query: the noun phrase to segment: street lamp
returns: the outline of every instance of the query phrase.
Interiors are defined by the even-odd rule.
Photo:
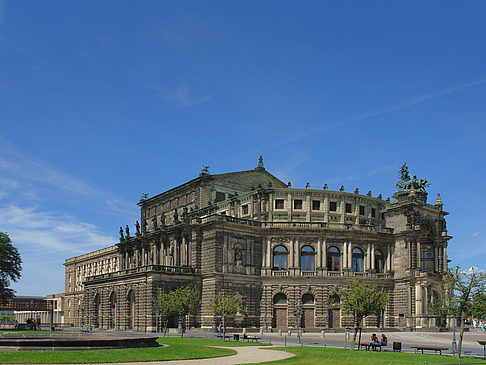
[[[453,334],[452,345],[452,349],[451,349],[453,354],[455,354],[457,351],[456,337],[455,333],[456,321],[456,316],[454,312],[453,319]]]
[[[299,298],[296,302],[296,305],[294,311],[294,315],[296,316],[297,330],[297,343],[300,344],[301,342],[300,324],[300,320],[302,315],[303,310],[302,308],[302,304],[300,299]]]

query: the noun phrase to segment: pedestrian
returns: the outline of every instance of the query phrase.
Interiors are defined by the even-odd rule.
[[[223,335],[221,333],[222,329],[222,325],[220,322],[217,328],[218,330],[218,336],[219,336]]]

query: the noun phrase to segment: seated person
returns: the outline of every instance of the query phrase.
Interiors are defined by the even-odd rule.
[[[374,350],[374,346],[377,344],[379,344],[379,341],[377,335],[373,333],[371,337],[371,341],[370,341],[366,343],[367,346],[367,350],[370,350],[372,347]]]
[[[386,338],[385,334],[382,334],[379,344],[381,346],[387,346],[387,336]]]

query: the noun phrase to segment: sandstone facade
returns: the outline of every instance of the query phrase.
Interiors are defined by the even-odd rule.
[[[423,328],[440,326],[443,322],[428,311],[429,302],[442,295],[441,278],[447,267],[447,247],[448,237],[440,196],[434,205],[427,204],[427,192],[412,189],[395,192],[392,201],[355,192],[333,191],[322,189],[295,189],[273,176],[260,164],[254,170],[214,175],[203,171],[199,177],[175,188],[140,202],[141,223],[133,233],[121,232],[120,241],[113,246],[66,260],[65,322],[74,326],[87,325],[90,321],[95,327],[152,331],[161,322],[152,309],[152,298],[159,288],[168,289],[183,285],[196,284],[202,294],[200,312],[186,319],[189,326],[214,327],[219,320],[209,311],[208,304],[220,290],[228,292],[239,291],[245,298],[247,312],[233,320],[237,326],[287,329],[297,326],[293,312],[298,300],[303,306],[302,326],[306,328],[339,328],[353,326],[354,319],[330,305],[339,298],[329,295],[333,290],[346,287],[346,278],[356,277],[390,291],[389,301],[383,313],[368,317],[363,325],[367,327]],[[168,325],[175,326],[177,322],[170,317]]]

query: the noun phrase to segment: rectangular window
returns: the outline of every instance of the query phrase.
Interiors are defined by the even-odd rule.
[[[248,204],[244,205],[242,207],[242,215],[247,215],[249,210],[248,205]]]
[[[384,220],[385,220],[385,216],[383,212],[381,215],[381,219]]]
[[[352,213],[352,205],[350,203],[346,203],[345,206],[345,213]]]
[[[217,202],[224,201],[226,199],[225,194],[224,192],[216,192],[216,197],[215,201]]]
[[[284,209],[284,200],[282,199],[276,199],[275,202],[275,209]]]
[[[294,209],[299,210],[303,209],[302,208],[302,200],[294,200]]]
[[[337,202],[330,202],[330,205],[329,210],[332,211],[337,211]]]
[[[374,219],[376,216],[376,210],[377,209],[373,208],[371,210],[371,215]]]
[[[313,200],[312,203],[312,210],[320,210],[320,201],[318,200]]]
[[[360,206],[359,209],[359,214],[364,216],[365,214],[365,208],[364,206]]]

